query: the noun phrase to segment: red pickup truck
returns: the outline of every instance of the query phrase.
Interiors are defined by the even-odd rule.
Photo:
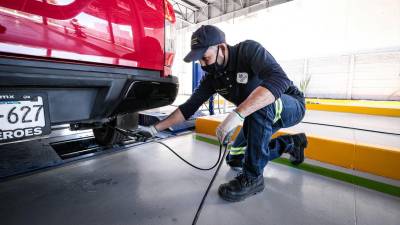
[[[71,129],[93,129],[96,141],[103,145],[108,145],[121,141],[123,137],[112,127],[131,128],[137,127],[138,111],[171,104],[175,100],[178,89],[178,79],[170,74],[175,52],[175,15],[172,5],[166,0],[2,0],[0,4],[0,143],[12,143],[41,137],[51,133],[52,127],[62,124],[70,124]]]

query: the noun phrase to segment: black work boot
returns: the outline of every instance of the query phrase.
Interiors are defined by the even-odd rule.
[[[290,161],[293,165],[297,165],[301,164],[304,160],[304,150],[307,146],[308,142],[305,133],[298,133],[300,134],[290,135],[294,143],[294,147],[291,151],[287,152],[290,154]]]
[[[225,200],[233,202],[239,201],[243,200],[248,197],[256,194],[263,191],[264,187],[264,180],[262,175],[258,177],[252,177],[248,176],[241,172],[239,175],[229,182],[220,185],[218,191],[219,195]]]
[[[237,155],[233,155],[229,154],[226,157],[226,161],[227,165],[231,167],[233,170],[238,171],[242,171],[243,163],[244,154]]]

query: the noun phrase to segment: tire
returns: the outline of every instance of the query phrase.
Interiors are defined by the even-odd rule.
[[[103,146],[109,146],[122,143],[125,138],[122,134],[118,132],[114,129],[107,126],[105,126],[101,128],[97,128],[93,129],[93,133],[95,138],[95,142],[100,145]],[[115,121],[111,122],[109,124],[113,126],[115,123]]]
[[[93,129],[93,133],[95,138],[96,143],[102,146],[111,146],[115,144],[121,144],[125,139],[126,141],[126,137],[119,132],[112,128],[110,128],[115,126],[124,129],[136,129],[138,124],[138,113],[130,113],[128,114],[116,116],[118,117],[107,124],[111,126],[112,127],[106,126],[101,127],[103,128],[97,128]]]

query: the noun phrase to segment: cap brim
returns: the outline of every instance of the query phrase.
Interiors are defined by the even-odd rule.
[[[201,59],[206,51],[207,51],[208,48],[202,48],[198,49],[194,49],[189,52],[184,59],[184,61],[188,63],[189,62],[195,61]]]

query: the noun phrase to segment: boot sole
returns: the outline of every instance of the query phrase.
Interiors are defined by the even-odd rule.
[[[220,197],[225,200],[231,202],[236,202],[241,201],[249,197],[257,194],[263,191],[265,187],[264,185],[257,187],[249,193],[245,195],[232,197],[233,196],[227,196],[223,194],[222,195],[220,188],[218,191]]]

